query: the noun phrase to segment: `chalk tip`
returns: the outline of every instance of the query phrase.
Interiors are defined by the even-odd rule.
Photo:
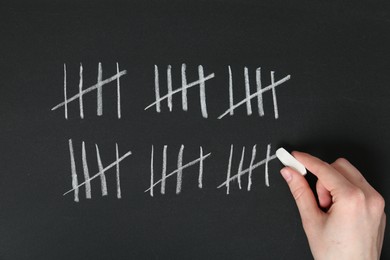
[[[282,147],[281,146],[278,150],[277,148],[276,154],[277,158],[281,161],[282,164],[288,167],[290,167],[297,171],[302,175],[305,176],[307,173],[307,171],[303,164],[301,163],[292,155],[286,150]]]

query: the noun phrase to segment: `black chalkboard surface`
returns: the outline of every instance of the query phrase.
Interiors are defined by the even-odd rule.
[[[312,1],[144,1],[114,2],[43,1],[32,3],[8,3],[0,7],[0,141],[0,259],[312,259],[294,200],[279,173],[281,165],[274,155],[278,147],[306,151],[330,162],[342,155],[358,167],[374,187],[389,201],[390,176],[388,170],[390,139],[390,55],[390,7],[379,1],[369,5],[356,3]],[[390,257],[388,237],[382,251],[383,260]],[[315,179],[308,175],[308,180],[313,183]]]

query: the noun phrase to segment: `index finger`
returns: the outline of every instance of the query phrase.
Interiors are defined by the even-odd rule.
[[[352,184],[341,174],[337,170],[327,163],[323,161],[318,158],[306,153],[296,151],[292,153],[295,158],[299,161],[311,172],[319,179],[325,188],[329,191],[333,191],[337,189],[338,190],[352,187]]]

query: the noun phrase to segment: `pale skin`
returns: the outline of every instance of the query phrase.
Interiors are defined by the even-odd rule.
[[[316,201],[315,196],[304,176],[295,171],[291,167],[286,167],[281,170],[281,174],[286,181],[296,202],[312,254],[316,260],[340,259],[367,260],[379,259],[382,247],[386,220],[384,210],[385,202],[383,198],[365,179],[361,173],[350,163],[345,159],[341,158],[330,164],[308,154],[300,152],[293,152],[293,156],[318,178],[316,188],[320,206]]]

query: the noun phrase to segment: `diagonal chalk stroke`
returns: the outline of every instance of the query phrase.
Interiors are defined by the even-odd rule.
[[[147,106],[144,110],[146,110],[150,108],[155,105],[158,107],[159,107],[160,102],[171,97],[171,96],[184,90],[186,90],[202,83],[203,82],[204,82],[215,77],[215,74],[213,73],[205,77],[200,80],[195,81],[183,87],[176,89],[169,93],[159,98],[158,97],[156,94],[156,101]]]
[[[197,159],[188,163],[177,169],[173,171],[168,174],[165,175],[164,180],[164,181],[168,178],[177,173],[197,163],[202,161],[211,155],[211,153],[209,153],[203,156],[202,154],[198,159]],[[151,190],[158,184],[162,182],[162,179],[159,180],[154,183],[155,184],[151,183],[151,184],[150,188],[149,188],[143,192],[147,192]]]
[[[123,160],[132,154],[131,150],[130,152],[129,150],[127,153],[122,156],[118,158],[112,163],[103,169],[101,170],[90,178],[81,183],[76,186],[76,185],[62,195],[64,196],[69,193],[75,190],[79,190],[77,189],[82,186],[103,174],[110,169],[118,164]]]
[[[257,91],[244,99],[235,105],[226,110],[225,112],[218,117],[218,119],[221,119],[233,111],[238,107],[244,104],[247,104],[248,101],[256,97],[269,90],[271,90],[275,88],[276,86],[280,85],[285,82],[289,80],[291,77],[292,76],[288,75],[287,76],[276,82],[272,82],[271,84],[264,88],[258,91]],[[274,102],[274,106],[276,103],[277,102]]]
[[[229,187],[230,182],[255,169],[263,165],[268,163],[268,162],[273,160],[277,158],[275,154],[271,156],[268,156],[268,149],[267,152],[267,158],[255,164],[233,176],[226,178],[228,179],[216,188],[220,188],[224,186]]]
[[[83,95],[97,89],[101,86],[105,85],[113,81],[118,79],[124,75],[128,74],[126,70],[123,70],[121,71],[115,75],[100,82],[82,91],[68,99],[65,100],[65,101],[58,104],[51,109],[53,111],[63,106],[67,109],[67,104],[79,98]],[[66,67],[64,64],[64,70],[66,76]],[[64,92],[65,94],[65,89]]]
[[[231,181],[237,179],[238,177],[243,175],[249,172],[250,169],[255,170],[253,169],[257,169],[256,168],[261,166],[267,162],[267,159],[265,159],[255,164],[250,168],[248,168],[240,173],[231,177],[216,188],[220,188],[226,185]],[[273,155],[268,158],[268,162],[273,160],[277,158],[276,155]]]

